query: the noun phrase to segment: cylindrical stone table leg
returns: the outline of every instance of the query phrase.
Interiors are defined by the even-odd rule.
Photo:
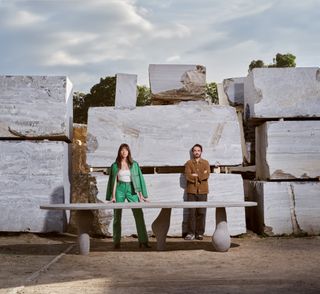
[[[90,238],[88,234],[86,233],[80,233],[78,237],[79,251],[81,255],[88,255],[90,251]]]
[[[93,218],[93,214],[92,211],[88,210],[79,210],[77,211],[76,212],[76,217],[78,229],[78,239],[79,251],[81,255],[85,255],[89,254],[90,250],[90,242],[89,231],[92,225]]]
[[[223,252],[228,251],[231,245],[231,239],[228,230],[226,214],[226,211],[224,207],[220,208],[216,208],[216,228],[212,238],[212,242],[215,249],[219,252]]]
[[[152,224],[152,229],[154,234],[155,234],[157,241],[157,250],[165,250],[166,244],[166,237],[169,229],[170,223],[171,212],[171,208],[162,208],[161,211],[158,216]]]

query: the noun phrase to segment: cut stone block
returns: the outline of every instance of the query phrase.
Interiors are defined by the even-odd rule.
[[[115,160],[120,144],[125,142],[129,144],[133,158],[137,160],[141,166],[180,166],[190,159],[190,148],[197,143],[203,145],[203,158],[207,159],[211,165],[237,165],[242,163],[242,155],[239,125],[235,108],[207,104],[206,102],[187,102],[176,105],[138,107],[134,109],[116,109],[109,107],[90,108],[88,118],[88,145],[87,162],[92,167],[99,167],[110,166]]]
[[[245,85],[245,111],[247,119],[289,118],[300,117],[320,117],[320,70],[317,66],[313,68],[256,68],[251,71],[248,76]]]
[[[186,199],[185,190],[185,178],[183,174],[144,174],[150,201],[154,202],[177,201],[183,201]],[[209,180],[209,188],[208,201],[244,201],[243,183],[241,175],[233,174],[211,174]],[[229,231],[231,235],[238,235],[246,232],[245,215],[243,206],[235,208],[226,208],[227,214]],[[172,209],[170,227],[168,234],[172,236],[181,236],[186,230],[186,218],[188,213],[188,209]],[[136,234],[136,229],[132,211],[125,209],[122,213],[122,231],[123,235],[127,235]],[[97,197],[103,201],[105,201],[108,176],[98,173],[91,174],[96,177],[98,192]],[[215,228],[215,209],[207,209],[206,226],[205,235],[212,235]],[[151,224],[158,217],[160,209],[145,209],[144,214],[147,230],[151,233]],[[109,225],[110,233],[112,230],[112,221]],[[110,210],[108,214],[112,215],[114,211]]]
[[[257,208],[249,208],[255,210],[251,215],[251,223],[255,224],[255,230],[259,233],[264,233],[268,235],[296,234],[307,233],[311,235],[316,235],[320,233],[320,182],[273,182],[251,181],[245,181],[249,195],[248,200],[259,202]]]
[[[228,106],[230,105],[227,97],[225,93],[223,88],[223,84],[221,83],[217,83],[217,89],[218,95],[219,105]]]
[[[192,65],[170,64],[149,64],[149,76],[151,92],[153,99],[173,101],[171,100],[197,100],[205,98],[206,76],[206,68],[201,65]]]
[[[118,108],[134,108],[136,107],[137,97],[137,75],[131,74],[124,74],[120,73],[116,75],[116,88],[115,107]]]
[[[40,141],[14,141],[0,141],[0,208],[1,212],[0,217],[0,231],[11,231],[18,232],[22,231],[39,232],[64,231],[67,221],[68,216],[65,212],[59,211],[49,211],[41,210],[39,206],[42,204],[55,203],[70,203],[70,187],[68,171],[69,146],[66,142]]]
[[[262,180],[271,179],[288,179],[311,178],[320,177],[320,121],[277,121],[275,122],[267,122],[256,128],[256,156],[257,178]]]
[[[72,140],[73,104],[73,99],[72,84],[66,76],[0,76],[0,138],[50,138],[66,140]]]
[[[223,88],[227,98],[230,105],[235,106],[243,105],[244,103],[244,85],[246,78],[247,77],[239,77],[235,78],[223,79]]]

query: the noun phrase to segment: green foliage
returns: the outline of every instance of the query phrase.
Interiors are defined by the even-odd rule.
[[[137,97],[137,106],[141,106],[150,105],[151,103],[151,93],[150,88],[149,88],[146,86],[139,86],[138,84],[137,89],[138,94]]]
[[[87,100],[90,107],[95,106],[114,106],[115,104],[116,79],[117,78],[113,76],[109,76],[104,78],[100,78],[100,82],[92,87],[89,94],[87,95],[86,100]]]
[[[255,60],[251,61],[251,62],[249,66],[249,71],[250,71],[254,68],[261,68],[265,66],[263,61],[261,60]]]
[[[276,67],[294,67],[296,66],[295,59],[296,61],[296,56],[293,56],[295,55],[289,53],[285,54],[281,54],[279,52],[276,56],[275,60],[274,58],[274,62],[276,65]]]
[[[219,104],[218,93],[217,88],[217,84],[215,82],[211,82],[206,84],[206,98],[208,98],[215,104]]]
[[[275,67],[279,68],[280,67],[295,67],[296,65],[295,61],[297,57],[290,53],[285,54],[277,53],[275,58],[273,58],[273,63],[266,66],[262,60],[254,60],[250,63],[249,67],[249,71],[250,71],[254,68],[266,67],[270,68]]]
[[[116,81],[116,77],[109,77],[103,78],[100,79],[100,82],[92,87],[89,94],[85,94],[77,92],[75,92],[73,97],[74,107],[73,106],[74,114],[74,122],[77,123],[87,124],[88,108],[91,107],[114,106],[115,102]]]

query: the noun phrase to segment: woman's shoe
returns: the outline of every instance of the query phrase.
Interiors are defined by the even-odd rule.
[[[144,242],[144,243],[139,242],[139,248],[143,248],[141,247],[147,248],[151,248],[151,247],[148,242]]]

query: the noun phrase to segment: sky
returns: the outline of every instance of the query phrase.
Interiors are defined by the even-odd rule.
[[[291,0],[230,0],[226,1],[206,0],[28,0],[0,0],[0,75],[67,75],[73,84],[74,91],[89,92],[91,87],[100,81],[100,77],[113,76],[117,73],[138,74],[138,84],[149,86],[148,73],[148,64],[200,64],[207,67],[207,82],[221,82],[225,78],[246,76],[249,64],[252,60],[261,59],[266,63],[271,63],[277,53],[293,53],[297,58],[297,66],[320,66],[320,0],[295,1]]]

